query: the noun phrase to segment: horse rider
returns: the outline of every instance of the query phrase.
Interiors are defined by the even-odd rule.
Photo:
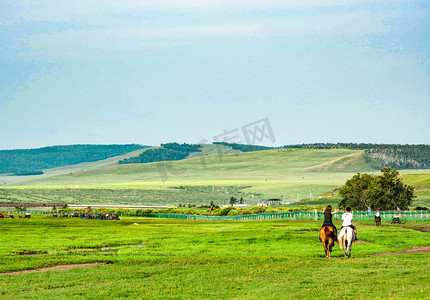
[[[376,226],[380,226],[381,222],[381,218],[380,213],[378,210],[376,214],[375,215],[375,219],[374,217],[376,225]]]
[[[357,230],[355,226],[353,224],[352,226],[353,215],[350,207],[347,207],[346,209],[346,213],[343,213],[342,218],[343,221],[341,229],[344,227],[350,227],[354,230],[355,234],[355,239],[353,240],[358,240],[357,235]]]
[[[336,237],[335,238],[336,242],[337,240],[337,229],[333,223],[332,220],[332,215],[338,212],[337,209],[333,212],[332,210],[332,206],[330,205],[328,205],[324,210],[323,212],[324,216],[324,221],[322,227],[325,226],[331,226],[334,228]],[[321,241],[321,237],[319,237],[320,242]]]

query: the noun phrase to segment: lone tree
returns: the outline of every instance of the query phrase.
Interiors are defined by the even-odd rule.
[[[394,210],[398,208],[403,210],[407,209],[414,197],[414,187],[409,185],[404,184],[396,169],[386,168],[381,169],[382,175],[371,175],[366,173],[362,174],[358,173],[350,179],[346,181],[345,185],[339,189],[339,194],[343,197],[339,204],[340,208],[350,207],[355,210],[365,210],[369,207],[373,210]]]
[[[229,202],[231,206],[235,206],[233,205],[237,203],[237,198],[236,198],[232,196],[230,199],[230,202]]]

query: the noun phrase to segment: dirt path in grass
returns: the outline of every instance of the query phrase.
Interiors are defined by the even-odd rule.
[[[101,266],[109,264],[110,263],[89,263],[85,264],[61,265],[52,267],[42,268],[31,270],[25,270],[12,272],[4,273],[0,273],[0,276],[5,275],[14,275],[26,273],[30,273],[46,271],[59,270],[66,270],[76,268],[83,268],[88,267]]]
[[[410,227],[402,226],[402,228],[411,229],[418,231],[425,232],[430,232],[430,226],[428,225],[426,226],[420,226]]]
[[[376,255],[388,255],[409,254],[419,254],[417,253],[424,254],[429,254],[430,252],[430,245],[426,246],[423,246],[417,247],[404,251],[395,252],[379,253],[373,254]],[[430,232],[430,225],[428,224],[423,224],[419,223],[412,227],[397,225],[393,225],[389,224],[388,226],[393,227],[398,227],[396,226],[406,229],[411,229],[422,232]]]
[[[399,252],[377,253],[373,255],[389,255],[408,254],[429,254],[430,252],[430,244],[429,246],[417,247],[405,251]]]

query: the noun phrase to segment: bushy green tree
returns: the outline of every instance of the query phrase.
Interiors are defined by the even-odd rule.
[[[237,198],[236,198],[232,196],[230,199],[230,202],[229,202],[231,206],[232,206],[237,203]]]
[[[340,208],[350,207],[354,210],[365,210],[369,207],[373,210],[394,210],[398,208],[404,210],[408,208],[414,196],[414,187],[404,184],[397,170],[388,168],[381,169],[382,175],[361,174],[359,173],[355,175],[350,179],[346,181],[345,185],[339,189],[339,194],[343,197],[339,204]]]
[[[345,185],[339,189],[339,193],[343,198],[339,205],[341,207],[345,206],[349,206],[353,208],[367,209],[371,203],[367,197],[366,193],[375,183],[375,176],[365,173],[363,174],[359,173],[354,175],[351,179],[347,180]]]
[[[27,208],[20,205],[17,207],[16,206],[16,210],[19,212],[22,212],[27,210]]]

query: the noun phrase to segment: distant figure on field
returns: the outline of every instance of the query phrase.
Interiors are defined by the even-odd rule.
[[[353,215],[350,207],[347,207],[346,210],[346,214],[345,212],[342,216],[343,223],[342,224],[341,230],[344,227],[351,227],[354,231],[355,235],[354,240],[358,240],[357,235],[357,230],[355,226],[353,224],[352,226]]]
[[[375,215],[375,222],[377,227],[379,227],[381,224],[381,217],[379,211],[377,211],[377,213]]]
[[[327,226],[331,226],[334,228],[335,232],[335,241],[337,241],[337,229],[333,223],[332,220],[332,215],[338,212],[337,209],[333,212],[332,210],[332,206],[330,205],[328,205],[324,210],[323,212],[324,216],[324,221],[322,227]],[[319,240],[321,243],[321,235],[320,233]]]

